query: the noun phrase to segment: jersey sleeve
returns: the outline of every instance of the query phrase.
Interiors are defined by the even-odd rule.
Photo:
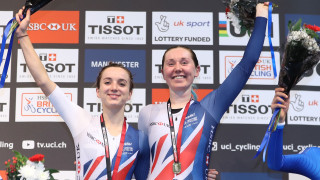
[[[200,102],[203,107],[213,116],[215,120],[219,123],[221,118],[226,111],[243,88],[250,76],[260,56],[261,50],[262,50],[265,37],[266,25],[267,19],[263,17],[257,17],[255,21],[254,29],[252,33],[249,41],[246,48],[242,59],[239,64],[235,67],[219,88],[215,90],[210,93]]]
[[[139,113],[138,125],[138,129],[146,134],[148,134],[148,126],[152,107],[152,105],[148,105],[144,107],[143,107]]]
[[[134,171],[134,175],[137,180],[143,180],[147,179],[149,173],[150,163],[150,153],[148,141],[148,136],[147,138],[146,134],[141,131],[139,131],[139,146],[140,150],[137,164]]]
[[[65,122],[70,130],[73,137],[77,136],[86,126],[91,118],[91,115],[79,106],[68,99],[60,87],[56,86],[55,90],[51,93],[48,97],[50,101],[59,114]]]
[[[319,173],[319,169],[317,166],[318,162],[313,163],[312,161],[314,161],[316,157],[320,155],[319,153],[315,153],[311,152],[299,154],[283,155],[283,129],[281,128],[277,128],[276,131],[271,134],[268,149],[268,166],[270,169],[280,171],[300,174],[308,177],[314,179],[318,179],[319,175],[315,173]]]

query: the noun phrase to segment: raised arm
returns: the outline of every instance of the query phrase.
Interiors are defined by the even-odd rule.
[[[17,21],[20,25],[16,31],[16,36],[20,42],[20,45],[24,55],[27,66],[36,83],[41,89],[46,96],[48,96],[52,93],[56,86],[56,84],[52,81],[50,79],[44,67],[39,58],[39,57],[35,51],[27,33],[27,27],[29,26],[30,20],[30,10],[28,10],[25,18],[23,19],[23,17],[22,13],[23,9],[20,9],[18,13],[16,15],[16,19]],[[19,19],[22,19],[22,21]]]
[[[258,4],[256,10],[257,8],[256,18],[254,28],[243,57],[239,64],[235,67],[226,79],[220,86],[218,89],[212,92],[204,98],[201,102],[202,106],[207,108],[208,112],[211,112],[213,117],[214,117],[218,123],[225,112],[243,88],[250,76],[260,56],[261,51],[264,43],[267,20],[268,12],[268,3],[263,4]]]
[[[273,111],[277,108],[281,108],[279,122],[279,124],[275,132],[272,133],[270,139],[268,149],[268,160],[267,160],[269,168],[275,170],[281,170],[283,166],[284,162],[283,153],[283,130],[285,118],[289,107],[289,98],[284,92],[283,94],[284,88],[276,88],[275,91],[275,95],[272,101],[271,107]]]

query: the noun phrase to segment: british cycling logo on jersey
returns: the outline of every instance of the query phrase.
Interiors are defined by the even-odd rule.
[[[168,123],[158,122],[153,122],[149,124],[151,125],[149,126],[159,126],[170,127]]]

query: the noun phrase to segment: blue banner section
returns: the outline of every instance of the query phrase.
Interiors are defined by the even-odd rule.
[[[292,22],[297,22],[300,18],[304,24],[307,24],[320,26],[320,15],[313,15],[297,14],[285,14],[285,32],[284,36],[285,38],[288,34],[288,23],[291,19]],[[319,32],[318,33],[319,35]]]
[[[95,82],[99,72],[103,66],[107,66],[109,62],[119,63],[123,65],[130,70],[133,75],[133,79],[134,83],[146,83],[146,50],[121,50],[115,49],[117,50],[103,49],[86,49],[85,52],[85,65],[84,82]]]
[[[263,180],[282,180],[282,175],[279,173],[250,173],[232,172],[222,172],[221,175],[221,180],[226,180],[237,179],[241,180],[243,179],[250,180],[248,179]]]

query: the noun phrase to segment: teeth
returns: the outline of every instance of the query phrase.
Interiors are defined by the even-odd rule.
[[[182,76],[178,76],[174,77],[174,79],[181,79],[185,77]]]

